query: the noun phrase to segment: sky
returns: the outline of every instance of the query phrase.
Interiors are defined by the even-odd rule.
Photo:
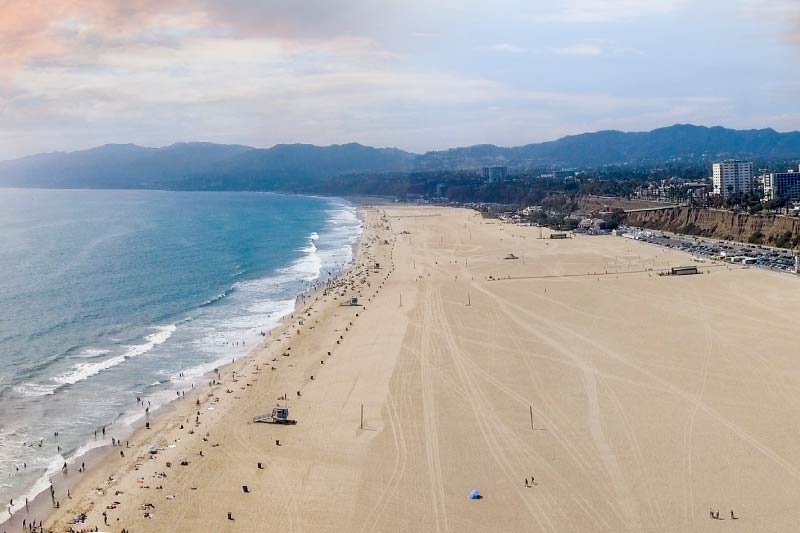
[[[164,147],[175,142],[205,141],[262,147],[297,142],[325,145],[352,142],[421,152],[482,143],[510,146],[555,139],[565,135],[608,129],[644,131],[677,123],[800,130],[800,0],[70,0],[0,0],[0,160],[41,152],[77,150],[114,142]]]

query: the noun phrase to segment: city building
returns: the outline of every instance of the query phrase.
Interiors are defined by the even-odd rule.
[[[490,167],[482,167],[482,181],[490,183],[501,182],[505,180],[508,174],[508,168],[504,166],[494,166]]]
[[[540,179],[562,179],[574,178],[577,173],[575,170],[565,170],[555,170],[551,172],[538,175]]]
[[[754,185],[753,174],[753,163],[748,161],[732,160],[727,160],[713,164],[713,173],[712,177],[713,187],[713,194],[727,198],[738,193],[750,193]]]
[[[790,170],[786,172],[765,174],[758,177],[758,181],[763,189],[764,200],[768,201],[773,199],[779,197],[792,201],[800,200],[800,171]]]
[[[632,197],[653,201],[676,203],[681,203],[702,204],[706,202],[709,189],[707,183],[699,182],[691,182],[676,178],[671,179],[658,182],[651,182],[636,188],[632,193]]]

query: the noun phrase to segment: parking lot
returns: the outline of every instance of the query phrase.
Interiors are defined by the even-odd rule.
[[[683,235],[670,234],[665,232],[628,227],[620,229],[630,238],[657,245],[684,251],[698,258],[721,260],[780,271],[794,272],[795,266],[795,260],[792,251],[764,246],[723,241]]]

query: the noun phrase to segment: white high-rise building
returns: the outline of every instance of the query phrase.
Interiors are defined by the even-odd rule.
[[[753,163],[748,161],[732,160],[728,160],[713,164],[713,175],[712,177],[714,194],[719,195],[725,198],[737,193],[748,193],[752,190],[753,184]]]
[[[764,200],[771,200],[780,197],[792,201],[800,200],[800,167],[798,171],[790,169],[785,172],[765,174],[757,178],[763,186]]]

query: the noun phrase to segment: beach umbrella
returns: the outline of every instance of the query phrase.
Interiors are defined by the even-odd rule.
[[[480,496],[480,491],[477,489],[473,489],[469,494],[469,499],[475,500],[480,499],[481,495]]]

